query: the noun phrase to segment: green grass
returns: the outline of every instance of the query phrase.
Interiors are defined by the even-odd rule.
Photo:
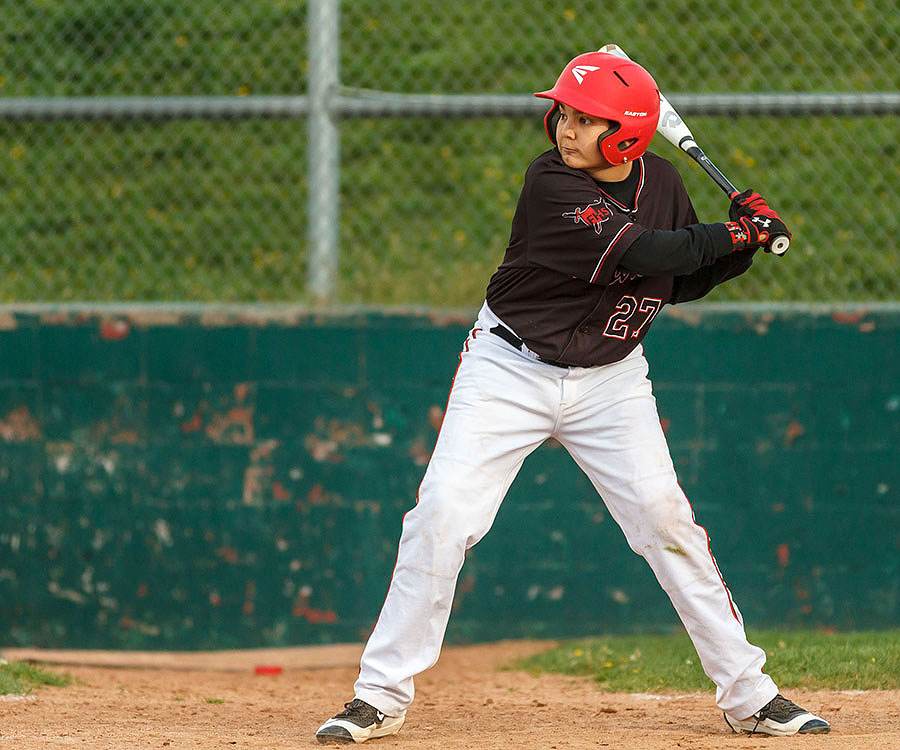
[[[19,695],[26,695],[30,693],[36,688],[51,686],[60,687],[72,684],[72,678],[67,675],[60,675],[28,663],[12,661],[0,664],[0,695],[12,694]]]
[[[548,651],[515,662],[511,667],[535,673],[558,673],[593,679],[602,689],[614,692],[682,692],[711,691],[715,688],[703,672],[694,648],[686,634],[661,636],[617,636],[567,641]],[[900,688],[900,631],[839,633],[761,630],[749,632],[749,640],[765,649],[767,656],[766,670],[782,688],[853,690],[883,690]]]
[[[299,123],[268,121],[225,123],[0,123],[0,153],[17,154],[0,174],[0,237],[7,262],[0,276],[0,301],[136,300],[141,301],[306,301],[306,216],[305,135]],[[539,122],[489,118],[470,121],[351,121],[341,124],[343,164],[340,221],[339,301],[347,303],[380,305],[427,304],[439,307],[478,309],[489,278],[503,256],[525,166],[547,145]],[[694,129],[720,168],[737,184],[762,191],[794,229],[794,247],[783,261],[766,255],[746,275],[718,289],[710,299],[796,301],[900,299],[896,238],[900,233],[900,204],[889,182],[900,180],[900,157],[888,118],[745,119],[695,118]],[[672,160],[682,173],[703,222],[726,219],[727,199],[688,158],[657,138],[652,149]],[[849,141],[857,142],[854,171],[821,170],[822,148],[836,154]],[[875,197],[851,210],[857,194]]]
[[[832,0],[804,6],[802,13],[789,0],[761,0],[749,6],[741,0],[677,0],[621,0],[613,13],[600,13],[592,1],[506,0],[488,3],[477,0],[346,0],[340,4],[341,78],[350,87],[412,92],[532,91],[536,80],[555,79],[563,62],[575,54],[614,40],[654,72],[667,90],[806,91],[891,90],[896,88],[896,59],[900,45],[900,20],[893,0],[870,0],[849,4]],[[275,94],[304,93],[306,86],[307,0],[248,0],[225,4],[212,0],[7,0],[3,3],[5,36],[0,55],[3,95],[159,95],[260,93]]]
[[[0,238],[6,262],[0,276],[0,301],[307,301],[307,194],[307,131],[305,120],[198,121],[0,121]],[[896,90],[900,27],[894,0],[814,4],[801,13],[788,1],[740,2],[625,0],[604,15],[588,0],[482,2],[475,0],[356,0],[340,4],[340,80],[345,87],[411,93],[524,94],[550,85],[571,55],[616,40],[651,71],[666,93],[863,92]],[[490,275],[502,258],[523,172],[529,161],[548,145],[539,119],[399,119],[342,121],[338,302],[352,304],[413,304],[478,309]],[[263,0],[235,3],[132,0],[3,0],[6,35],[0,53],[0,96],[297,95],[307,89],[307,0]],[[896,117],[689,118],[701,145],[736,185],[760,190],[794,230],[794,248],[783,262],[767,257],[748,274],[716,291],[711,299],[797,301],[900,299],[897,240],[900,230],[900,173]],[[685,156],[657,137],[652,148],[677,163],[704,222],[725,219],[726,198]]]

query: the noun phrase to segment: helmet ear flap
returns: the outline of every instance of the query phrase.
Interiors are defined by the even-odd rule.
[[[557,146],[556,132],[557,126],[560,116],[560,110],[559,103],[554,101],[553,106],[549,109],[544,118],[545,129],[548,137],[553,144]]]
[[[600,135],[597,142],[598,148],[603,156],[612,164],[619,164],[624,163],[616,160],[618,156],[613,150],[613,146],[612,141],[608,144],[608,148],[604,149],[604,141],[621,129],[621,124],[614,121],[609,121],[609,128]]]

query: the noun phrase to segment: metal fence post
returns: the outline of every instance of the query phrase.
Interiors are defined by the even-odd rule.
[[[309,163],[308,216],[309,251],[308,260],[308,284],[312,301],[322,304],[335,302],[338,259],[339,173],[339,132],[334,104],[338,94],[339,78],[339,0],[310,0],[308,22],[309,77],[308,159]]]

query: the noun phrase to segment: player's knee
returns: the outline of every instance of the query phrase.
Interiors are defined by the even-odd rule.
[[[480,539],[490,527],[494,511],[493,502],[497,490],[481,476],[474,476],[467,473],[468,466],[460,465],[453,474],[446,469],[440,477],[426,476],[421,485],[416,510],[427,524],[443,537],[454,539],[463,538],[469,547]]]
[[[678,544],[687,534],[692,535],[696,529],[690,504],[677,482],[662,477],[642,483],[640,490],[642,504],[636,523],[637,532],[629,540],[633,549],[641,554],[646,545],[667,544]]]
[[[438,492],[421,499],[417,505],[404,519],[401,545],[419,567],[439,576],[455,576],[462,564],[467,550],[483,536],[490,524],[481,514],[474,513],[471,506],[465,507]]]
[[[420,512],[418,525],[421,530],[429,529],[438,539],[450,544],[461,544],[465,550],[474,544],[486,534],[490,526],[490,514],[478,506],[477,499],[471,497],[469,503],[453,502],[451,498],[436,497],[425,505],[417,508]]]

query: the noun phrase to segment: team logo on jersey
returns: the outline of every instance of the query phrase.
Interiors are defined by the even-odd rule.
[[[608,207],[604,204],[603,199],[599,199],[584,208],[576,208],[574,211],[562,213],[562,218],[570,218],[576,223],[582,223],[593,228],[598,235],[602,232],[602,223],[611,217],[612,213]]]
[[[627,283],[643,276],[642,275],[630,272],[617,268],[614,272],[613,277],[610,281],[610,285]]]

